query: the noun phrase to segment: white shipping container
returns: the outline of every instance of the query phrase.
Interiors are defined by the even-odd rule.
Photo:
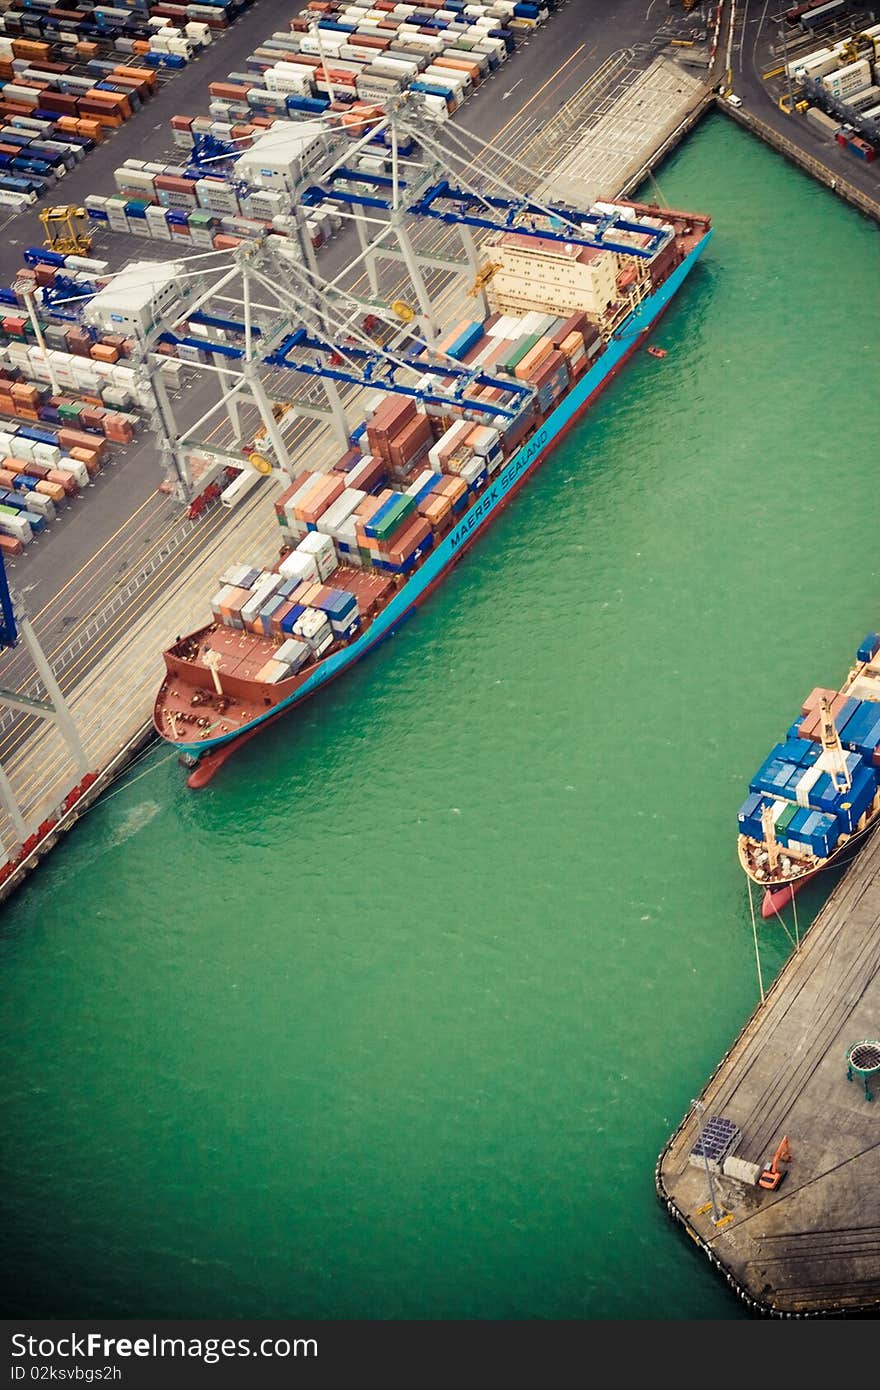
[[[312,555],[317,563],[323,555],[325,557],[334,553],[333,539],[318,531],[310,531],[297,548],[301,553]]]
[[[71,474],[82,490],[90,484],[90,476],[84,462],[64,455],[56,466],[58,470]]]
[[[472,447],[475,453],[483,457],[487,456],[497,448],[500,442],[500,434],[498,430],[490,426],[484,426],[487,432],[482,438],[475,441],[471,441],[469,447]]]
[[[307,644],[293,638],[289,638],[280,645],[275,653],[275,659],[285,664],[292,672],[296,672],[305,662],[310,654]]]
[[[446,100],[438,94],[426,93],[414,93],[413,95],[419,99],[432,119],[439,122],[449,120],[450,112]]]
[[[318,568],[313,556],[295,550],[282,561],[279,567],[279,572],[283,579],[295,580],[299,582],[318,582]]]
[[[211,43],[211,31],[209,25],[205,23],[193,21],[188,21],[184,27],[184,32],[187,38],[193,43],[205,47]]]
[[[804,774],[798,781],[795,790],[797,805],[804,808],[809,807],[809,792],[823,774],[821,769],[814,764]]]
[[[231,509],[248,494],[259,482],[263,475],[251,469],[245,469],[220,493],[220,500],[223,506]]]
[[[56,518],[56,511],[51,498],[33,490],[28,492],[27,501],[28,510],[42,516],[46,522],[50,522]]]
[[[282,581],[279,574],[271,574],[258,580],[251,591],[251,596],[243,606],[241,612],[242,620],[246,624],[255,622],[261,610],[276,591]]]
[[[787,64],[787,75],[801,81],[804,76],[820,77],[837,65],[836,56],[828,45],[796,58]]]
[[[861,59],[823,77],[822,84],[832,94],[851,93],[871,84],[871,71],[870,64],[867,59]]]
[[[389,57],[379,52],[371,65],[377,72],[386,73],[390,76],[398,77],[404,81],[414,80],[419,71],[419,64],[414,60],[410,60],[400,57]]]
[[[49,466],[54,468],[60,460],[62,456],[62,451],[56,446],[37,441],[34,447],[35,457],[35,461]]]
[[[458,471],[460,476],[469,486],[475,482],[482,472],[486,470],[486,462],[484,458],[480,457],[472,457],[468,462],[462,465]]]
[[[471,90],[470,79],[464,74],[455,70],[436,66],[432,64],[426,68],[421,76],[423,80],[432,84],[452,88],[460,100],[464,100]]]
[[[410,496],[416,496],[421,489],[430,481],[434,478],[435,474],[433,469],[429,468],[422,471],[410,486],[406,490],[406,494]]]
[[[11,536],[25,544],[29,543],[32,538],[33,533],[29,523],[21,516],[8,516],[0,513],[0,532]]]
[[[358,488],[347,488],[323,514],[318,520],[317,525],[318,531],[332,538],[336,536],[341,525],[356,509],[368,494]]]
[[[108,223],[112,230],[128,233],[129,229],[128,219],[124,209],[124,205],[119,202],[114,203],[112,198],[107,201],[106,208]]]

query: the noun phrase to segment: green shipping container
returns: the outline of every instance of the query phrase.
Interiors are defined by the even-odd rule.
[[[538,342],[542,335],[538,333],[528,335],[521,339],[504,363],[502,368],[511,375],[519,363]]]
[[[781,814],[776,824],[776,833],[781,834],[787,830],[788,826],[794,817],[799,807],[795,804],[789,804]]]
[[[398,501],[389,508],[388,512],[377,529],[377,538],[381,544],[385,544],[398,528],[401,522],[409,516],[415,509],[415,498],[402,494]]]

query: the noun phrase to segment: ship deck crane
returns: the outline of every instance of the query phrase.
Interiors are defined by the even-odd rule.
[[[837,791],[848,791],[852,784],[852,780],[828,700],[823,696],[820,707],[821,719],[821,740],[823,751],[828,765],[827,769]]]

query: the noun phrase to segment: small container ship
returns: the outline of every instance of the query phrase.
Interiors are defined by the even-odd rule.
[[[350,436],[350,449],[326,472],[299,472],[275,503],[281,547],[271,564],[241,563],[219,575],[208,622],[164,651],[165,675],[154,704],[156,733],[179,749],[192,787],[204,786],[234,748],[321,689],[393,633],[430,594],[528,479],[648,335],[696,263],[712,234],[710,217],[627,201],[593,205],[612,245],[583,245],[533,233],[503,231],[489,245],[484,277],[490,316],[457,324],[433,347],[422,350],[423,375],[408,394],[382,393],[370,400],[366,418]],[[492,377],[493,385],[469,383],[453,409],[433,399],[449,359]]]
[[[775,745],[749,785],[749,795],[739,810],[738,857],[749,879],[763,889],[762,916],[768,919],[789,903],[798,889],[820,871],[852,855],[876,825],[880,807],[880,634],[869,633],[858,649],[856,661],[839,691],[816,687],[805,700],[783,743]]]

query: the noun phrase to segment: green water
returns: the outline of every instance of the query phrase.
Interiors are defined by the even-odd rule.
[[[652,1170],[660,1147],[756,1003],[756,982],[745,886],[735,859],[735,814],[749,776],[816,683],[836,685],[864,632],[878,626],[876,551],[869,538],[876,487],[875,412],[867,406],[867,365],[875,334],[876,229],[720,117],[711,118],[662,171],[665,200],[713,212],[717,236],[654,336],[670,353],[662,363],[640,353],[414,622],[331,691],[242,750],[208,791],[188,794],[176,763],[152,754],[153,771],[96,809],[5,911],[2,932],[3,1279],[7,1311],[46,1315],[566,1318],[740,1318],[742,1310],[655,1201]],[[787,955],[785,937],[761,927],[768,979]]]

